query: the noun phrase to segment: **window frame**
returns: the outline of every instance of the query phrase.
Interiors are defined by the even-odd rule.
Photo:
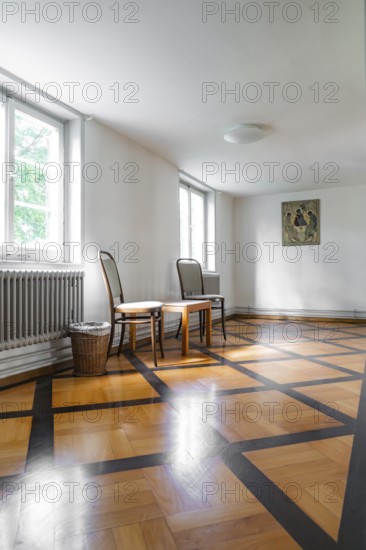
[[[4,268],[17,269],[22,266],[32,269],[47,269],[51,268],[66,269],[73,267],[82,268],[84,264],[83,249],[85,239],[84,216],[83,208],[85,192],[84,170],[85,154],[85,122],[91,118],[57,98],[45,92],[37,86],[0,67],[0,115],[5,113],[7,109],[6,104],[10,99],[15,99],[28,106],[34,107],[36,111],[57,121],[64,125],[64,194],[63,229],[65,241],[60,243],[60,249],[56,256],[50,258],[44,249],[28,252],[29,248],[17,256],[11,250],[13,244],[6,240],[2,228],[5,222],[0,224],[0,267]],[[0,201],[0,221],[5,220],[5,201]],[[5,186],[0,177],[0,196],[5,197]],[[0,136],[1,153],[5,151],[7,144],[1,142]],[[0,133],[5,137],[6,131]],[[5,117],[3,124],[5,128]]]
[[[207,208],[207,193],[183,181],[179,181],[179,207],[180,221],[181,219],[180,190],[182,187],[188,191],[188,225],[189,229],[188,240],[188,251],[189,249],[188,257],[193,259],[192,236],[192,208],[191,197],[193,193],[203,198],[204,209],[203,230],[203,239],[202,246],[207,240],[208,229]],[[203,262],[203,255],[202,252],[199,260],[198,260],[201,265],[202,269],[207,270],[207,262]],[[180,226],[180,255],[182,258],[182,244],[181,223]]]
[[[61,248],[67,236],[66,220],[67,200],[68,193],[65,169],[65,163],[67,136],[66,126],[67,122],[55,116],[32,104],[26,103],[15,97],[7,97],[1,94],[0,99],[3,105],[4,129],[4,163],[15,163],[15,122],[16,110],[57,129],[59,134],[58,155],[57,163],[62,169],[62,178],[57,182],[58,188],[57,197],[59,208],[59,218],[57,232],[59,241],[57,243]],[[9,262],[28,261],[22,252],[18,250],[13,253],[4,252],[3,244],[23,245],[16,242],[14,236],[14,213],[15,209],[14,184],[14,175],[8,174],[6,178],[3,170],[0,186],[0,197],[4,198],[1,210],[3,222],[0,228],[0,262]],[[26,243],[26,251],[28,255],[36,254],[37,247]],[[60,259],[51,264],[65,263],[64,252]],[[50,263],[45,261],[35,263]]]
[[[65,125],[59,120],[46,114],[43,112],[14,98],[8,100],[8,106],[7,113],[8,125],[6,130],[8,146],[7,157],[6,162],[15,163],[15,113],[18,111],[57,129],[59,133],[59,140],[58,163],[62,169],[62,181],[58,182],[58,200],[60,207],[58,229],[58,235],[60,242],[64,242],[65,238],[65,186],[64,163],[65,137]],[[6,205],[6,209],[8,217],[5,237],[8,242],[16,242],[14,236],[14,225],[13,221],[15,207],[14,190],[14,176],[10,175],[6,184],[7,188]],[[35,250],[28,245],[28,250]]]

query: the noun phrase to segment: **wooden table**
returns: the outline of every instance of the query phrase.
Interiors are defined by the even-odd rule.
[[[189,317],[190,313],[195,312],[204,311],[206,314],[206,345],[208,348],[211,344],[212,321],[211,306],[211,301],[207,300],[182,300],[180,301],[163,303],[163,313],[172,312],[181,313],[182,317],[182,354],[183,356],[188,354],[189,344]],[[162,331],[164,334],[164,320],[162,315]]]

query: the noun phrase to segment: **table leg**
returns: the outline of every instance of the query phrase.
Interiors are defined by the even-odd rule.
[[[160,316],[159,333],[159,340],[160,346],[161,356],[164,357],[164,332],[165,328],[164,321],[164,312],[162,309]]]
[[[206,316],[207,314],[206,331],[206,346],[209,347],[211,346],[212,323],[212,316],[211,303],[209,308],[205,310]]]
[[[134,352],[136,348],[136,325],[132,323],[130,324],[129,325],[129,344],[130,350]],[[137,316],[134,314],[130,314],[131,317]]]
[[[156,325],[155,327],[156,320],[154,312],[153,314],[152,312],[150,320],[151,330],[151,339],[153,352],[154,362],[155,367],[157,367],[157,363],[156,344]]]
[[[184,307],[182,313],[182,355],[186,355],[188,354],[189,344],[189,312],[187,307]]]

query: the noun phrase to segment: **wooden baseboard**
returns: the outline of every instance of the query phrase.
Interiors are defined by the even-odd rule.
[[[296,321],[332,323],[343,323],[362,324],[366,324],[366,319],[344,318],[318,317],[286,315],[272,315],[250,314],[234,314],[230,316],[233,319],[237,318],[256,319],[270,320],[289,321]]]

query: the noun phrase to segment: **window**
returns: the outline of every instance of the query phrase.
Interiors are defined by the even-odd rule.
[[[22,247],[30,250],[51,242],[62,243],[63,239],[64,185],[62,168],[64,140],[62,123],[32,108],[14,100],[7,100],[2,109],[1,139],[3,160],[2,181],[3,204],[2,229],[3,242],[12,243],[17,250]]]
[[[181,257],[191,258],[195,259],[205,266],[205,262],[203,256],[203,247],[206,240],[206,197],[205,193],[201,192],[196,189],[182,183],[180,186],[180,253]]]
[[[17,261],[36,263],[80,262],[80,253],[77,246],[80,242],[81,142],[81,119],[73,118],[62,120],[42,109],[13,97],[5,97],[0,94],[0,160],[2,168],[0,182],[0,262]],[[72,164],[72,169],[67,169]]]
[[[14,184],[10,187],[9,202],[9,240],[31,246],[38,242],[43,245],[48,242],[62,242],[63,216],[63,186],[62,169],[63,129],[61,124],[48,120],[22,107],[14,109],[14,123],[13,142],[10,149],[10,153],[14,159],[15,172],[12,178]]]

